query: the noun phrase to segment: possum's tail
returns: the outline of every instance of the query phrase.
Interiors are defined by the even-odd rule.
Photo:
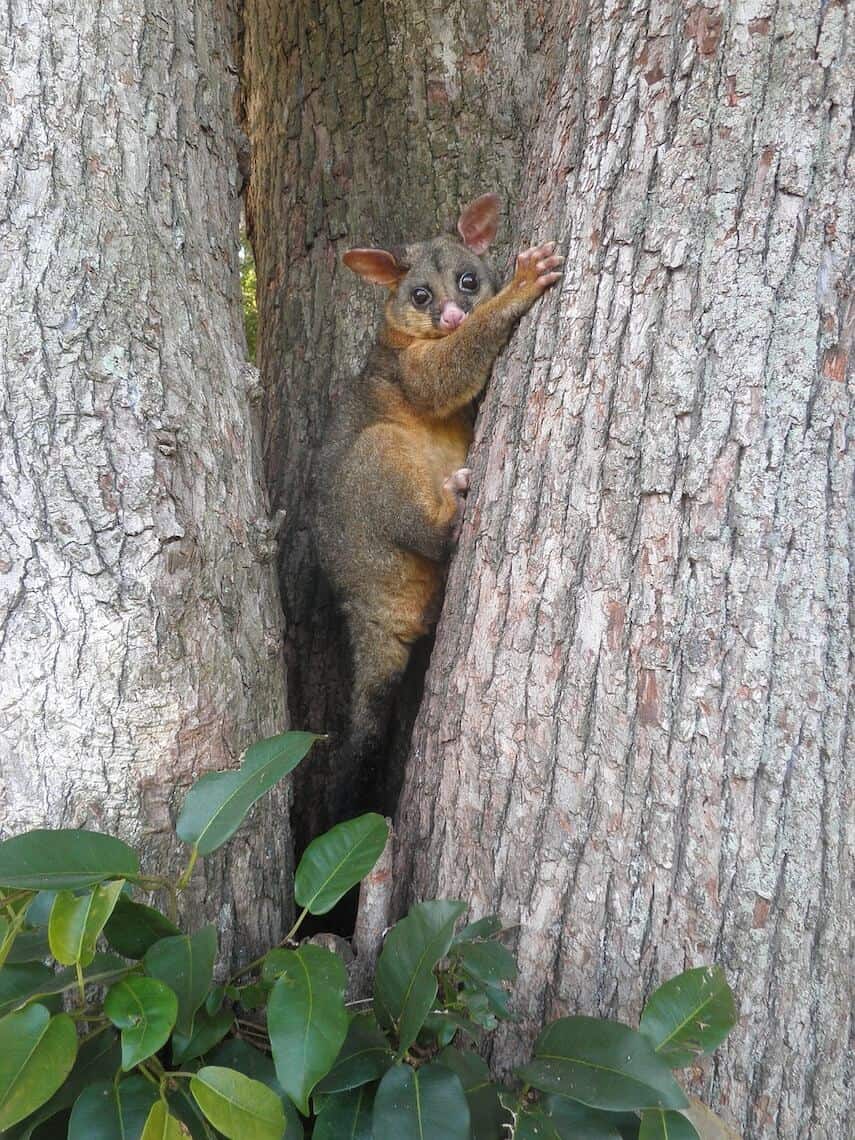
[[[347,753],[351,777],[346,783],[352,793],[340,805],[344,816],[351,816],[363,811],[380,810],[385,800],[385,763],[388,746],[389,727],[395,694],[409,659],[411,646],[373,619],[351,612],[348,616],[353,662],[353,682],[350,716],[350,729]]]

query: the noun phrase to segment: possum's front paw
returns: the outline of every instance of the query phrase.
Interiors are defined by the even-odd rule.
[[[522,251],[517,258],[514,276],[511,283],[511,288],[516,291],[532,293],[534,297],[539,297],[561,277],[560,267],[565,258],[554,253],[557,244],[552,241]]]
[[[451,539],[453,543],[457,543],[462,526],[466,497],[470,487],[471,477],[471,468],[462,468],[457,470],[444,480],[443,489],[454,495],[456,500],[456,512],[451,524]]]

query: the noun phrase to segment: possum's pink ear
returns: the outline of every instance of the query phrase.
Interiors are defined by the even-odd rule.
[[[372,283],[388,286],[396,285],[406,273],[406,268],[400,264],[392,253],[385,250],[368,248],[348,250],[343,256],[344,264],[364,279]]]
[[[498,227],[500,200],[496,194],[489,193],[479,197],[465,208],[460,217],[457,228],[465,246],[477,255],[484,253],[495,238]]]

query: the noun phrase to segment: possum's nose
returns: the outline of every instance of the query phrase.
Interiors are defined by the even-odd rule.
[[[466,313],[458,306],[453,302],[446,302],[443,306],[439,322],[439,327],[444,331],[454,331],[466,318]]]

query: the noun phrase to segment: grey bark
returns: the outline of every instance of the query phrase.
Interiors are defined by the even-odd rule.
[[[634,1019],[652,986],[685,967],[717,960],[724,966],[742,1007],[739,1027],[715,1059],[690,1069],[691,1087],[751,1137],[838,1138],[850,1119],[852,790],[851,786],[852,502],[853,192],[852,171],[853,9],[842,4],[755,3],[688,6],[677,3],[555,4],[549,36],[567,43],[563,73],[527,139],[523,187],[515,225],[521,241],[558,237],[568,261],[564,283],[525,321],[487,391],[472,461],[473,487],[413,741],[398,821],[397,904],[436,895],[467,898],[477,914],[494,911],[519,928],[517,1006],[524,1020],[501,1033],[491,1059],[500,1071],[518,1061],[543,1021],[572,1010]]]
[[[568,260],[564,284],[525,320],[488,390],[473,458],[475,482],[414,740],[398,823],[397,910],[430,895],[457,895],[519,927],[521,1022],[501,1038],[492,1061],[507,1071],[545,1019],[576,1010],[634,1019],[651,987],[685,966],[719,960],[741,999],[742,1023],[725,1050],[690,1073],[692,1087],[752,1137],[839,1137],[845,1130],[848,1091],[851,823],[851,549],[852,155],[852,6],[751,0],[741,3],[490,4],[248,0],[247,117],[254,140],[252,205],[262,314],[260,357],[267,410],[266,458],[285,523],[280,563],[292,711],[301,727],[337,729],[346,713],[346,645],[307,544],[306,488],[330,403],[366,354],[378,307],[338,266],[344,247],[428,235],[466,199],[493,187],[506,195],[513,244],[558,237]],[[323,791],[341,776],[334,754],[300,795],[298,825],[312,832]]]
[[[4,107],[0,123],[2,393],[0,455],[0,826],[4,835],[37,826],[83,826],[113,832],[142,845],[150,870],[176,866],[183,857],[171,829],[186,788],[205,771],[230,766],[252,741],[285,728],[279,613],[259,446],[252,420],[238,277],[239,176],[235,126],[234,12],[228,3],[160,0],[144,5],[115,0],[95,5],[12,0],[1,15]],[[189,891],[188,912],[218,920],[224,954],[251,953],[276,938],[292,907],[287,795],[281,791],[262,806],[224,854],[204,860]]]

